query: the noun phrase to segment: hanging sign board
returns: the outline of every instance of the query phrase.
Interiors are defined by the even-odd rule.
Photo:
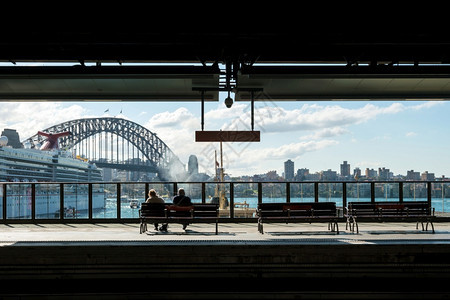
[[[260,131],[195,131],[195,141],[198,142],[260,142]]]

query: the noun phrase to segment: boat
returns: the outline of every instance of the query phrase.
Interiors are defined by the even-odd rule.
[[[140,207],[139,201],[134,199],[135,200],[131,200],[130,203],[130,208],[139,208],[139,205]]]
[[[78,159],[69,151],[59,149],[58,138],[71,133],[65,132],[54,134],[39,132],[39,134],[48,138],[39,149],[33,149],[25,144],[23,148],[14,148],[8,144],[8,136],[0,136],[0,182],[15,182],[27,184],[9,185],[7,192],[7,217],[12,218],[25,218],[31,215],[31,183],[40,183],[35,186],[35,216],[50,216],[58,213],[61,208],[59,184],[55,182],[64,182],[64,208],[71,209],[72,215],[88,210],[88,184],[69,184],[73,182],[102,182],[102,170],[96,167],[96,165],[84,159]],[[92,209],[97,210],[105,207],[105,194],[102,188],[95,188],[92,194]]]

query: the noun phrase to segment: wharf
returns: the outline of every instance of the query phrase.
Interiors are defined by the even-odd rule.
[[[299,297],[303,299],[404,299],[441,299],[450,297],[450,223],[435,223],[436,232],[416,230],[414,223],[362,223],[358,234],[345,230],[345,223],[339,223],[340,234],[327,231],[327,224],[265,224],[265,234],[259,234],[256,223],[220,223],[218,236],[213,224],[191,224],[185,232],[179,224],[171,224],[168,233],[151,230],[139,235],[139,224],[70,224],[63,224],[0,224],[0,298],[9,299],[95,299],[159,299],[163,298],[204,299],[291,299]]]

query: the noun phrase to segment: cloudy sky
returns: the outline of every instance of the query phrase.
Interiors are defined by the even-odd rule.
[[[311,173],[331,169],[339,172],[339,165],[346,159],[353,170],[356,166],[360,169],[386,167],[396,174],[405,174],[409,170],[434,172],[437,176],[450,176],[450,134],[447,130],[450,126],[450,103],[443,101],[374,102],[360,101],[334,102],[280,102],[264,101],[255,103],[255,130],[261,130],[261,143],[227,143],[223,145],[225,170],[232,176],[260,174],[272,170],[282,174],[284,161],[292,159],[296,168],[309,168]],[[201,172],[212,173],[214,166],[214,150],[218,148],[218,143],[196,143],[194,139],[195,131],[201,129],[200,118],[200,103],[177,102],[173,103],[141,102],[3,102],[0,111],[0,130],[11,128],[18,130],[21,141],[33,135],[39,130],[68,120],[89,117],[116,116],[134,121],[154,132],[173,150],[183,163],[187,163],[189,155],[194,154],[198,157]],[[250,130],[250,105],[246,102],[237,102],[229,109],[224,106],[221,94],[221,102],[205,103],[205,130]]]

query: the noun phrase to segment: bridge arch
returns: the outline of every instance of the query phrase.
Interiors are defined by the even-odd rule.
[[[59,139],[60,148],[78,148],[77,154],[86,156],[87,152],[94,153],[94,161],[102,167],[108,166],[112,168],[125,169],[130,169],[130,165],[135,165],[130,161],[137,158],[129,155],[124,156],[124,140],[138,150],[138,158],[142,158],[142,164],[139,169],[161,173],[167,172],[174,169],[178,171],[184,170],[184,166],[170,148],[154,133],[139,124],[132,121],[120,118],[104,117],[100,118],[86,118],[67,121],[47,128],[41,131],[49,133],[56,133],[65,131],[69,131],[73,134]],[[30,143],[32,148],[42,143],[45,138],[37,134],[23,141]],[[100,157],[109,151],[111,157]],[[98,141],[91,139],[98,135]],[[119,137],[123,139],[120,146]],[[114,134],[116,137],[116,143],[114,143]],[[139,157],[140,152],[143,157]],[[111,135],[109,140],[108,133]],[[119,154],[122,149],[122,155]]]

